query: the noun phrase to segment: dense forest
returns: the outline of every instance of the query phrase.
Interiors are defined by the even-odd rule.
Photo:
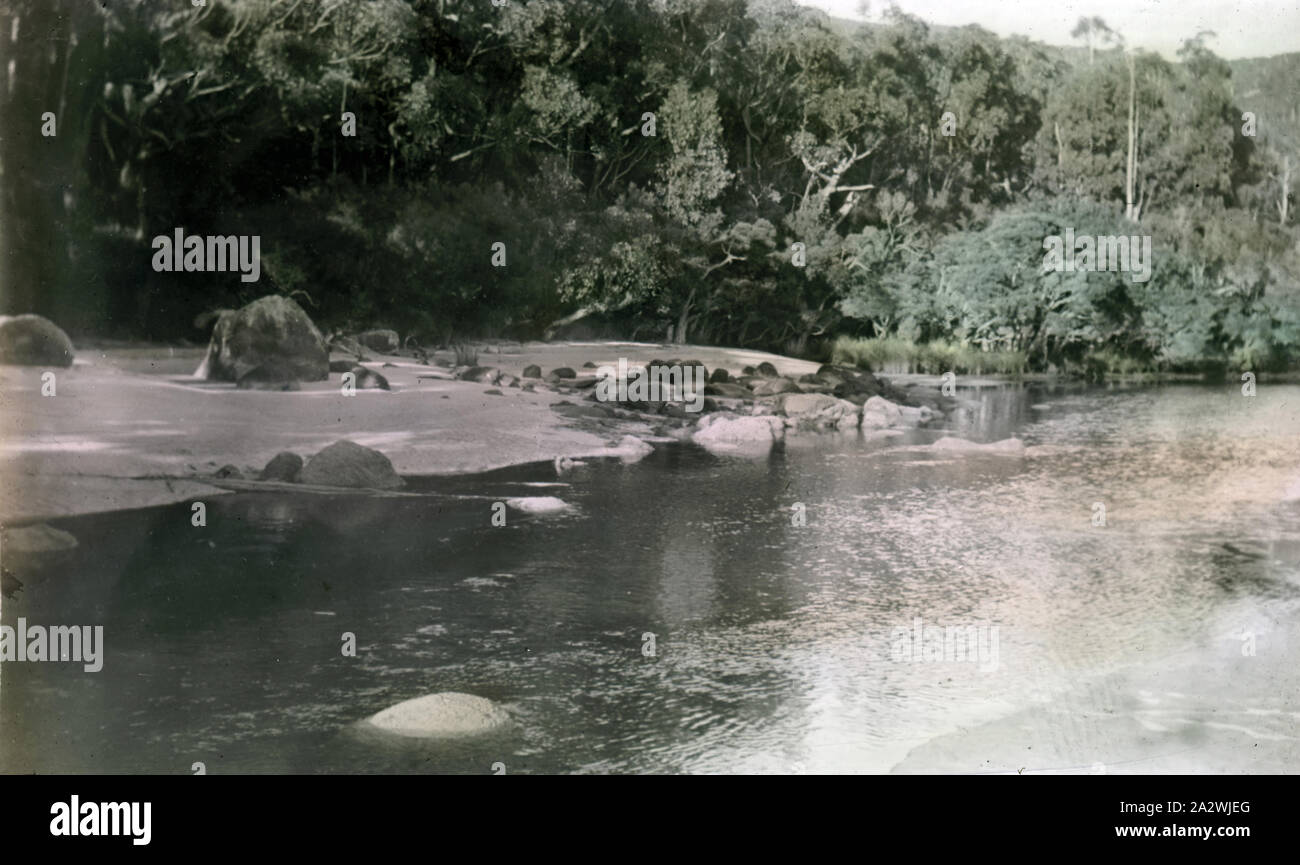
[[[1300,55],[1228,63],[1210,51],[1207,34],[1190,34],[1175,62],[1133,47],[1096,17],[1078,22],[1079,45],[1054,48],[972,27],[937,29],[894,9],[878,24],[852,25],[782,0],[211,0],[197,7],[188,0],[0,0],[7,87],[0,96],[0,311],[45,313],[76,336],[203,341],[194,317],[275,291],[294,296],[324,328],[389,326],[431,345],[465,336],[524,338],[570,333],[754,347],[821,357],[835,344],[926,346],[1012,358],[1027,369],[1282,369],[1300,357],[1300,248],[1293,190],[1300,176]],[[260,235],[261,281],[247,284],[234,273],[155,273],[150,240],[179,226],[188,234]],[[1153,259],[1149,281],[1121,272],[1070,272],[1044,268],[1044,237],[1073,234],[1150,236]]]

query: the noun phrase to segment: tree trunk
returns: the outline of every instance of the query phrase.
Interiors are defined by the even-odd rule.
[[[1287,223],[1289,214],[1289,201],[1291,177],[1291,166],[1290,153],[1283,156],[1283,166],[1280,178],[1280,194],[1278,204],[1279,220],[1284,227]]]
[[[555,331],[564,326],[579,320],[591,314],[596,309],[589,307],[584,307],[573,313],[551,323],[544,331],[544,338],[550,340],[553,336]]]
[[[59,242],[58,217],[50,176],[50,152],[57,139],[45,139],[41,133],[41,114],[58,108],[56,101],[49,99],[51,76],[58,74],[48,55],[47,35],[61,31],[56,4],[44,1],[9,4],[0,15],[0,38],[6,42],[5,90],[0,99],[0,126],[5,132],[0,165],[0,313],[36,312],[39,300],[53,295],[64,255],[63,244]],[[62,136],[65,117],[56,116],[56,135]]]
[[[1125,186],[1125,200],[1126,204],[1125,213],[1127,219],[1136,221],[1134,206],[1134,176],[1136,168],[1136,154],[1135,149],[1136,129],[1135,62],[1131,54],[1128,58],[1129,72],[1128,142],[1127,152]]]
[[[690,313],[696,294],[696,288],[692,287],[687,299],[680,313],[676,330],[676,343],[683,344],[687,342],[688,325]]]

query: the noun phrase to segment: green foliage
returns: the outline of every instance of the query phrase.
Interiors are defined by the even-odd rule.
[[[986,374],[1021,375],[1028,369],[1027,358],[1023,352],[1011,351],[986,351],[974,346],[942,341],[919,343],[897,337],[862,339],[841,336],[833,343],[831,356],[833,363],[851,365],[878,372],[938,374],[951,371],[960,374]]]
[[[4,139],[0,226],[5,310],[41,309],[82,329],[192,338],[193,314],[272,291],[306,293],[311,314],[326,327],[388,325],[432,343],[456,332],[541,336],[555,323],[596,315],[611,330],[814,354],[832,343],[845,361],[931,371],[1196,369],[1214,366],[1288,367],[1300,356],[1300,239],[1292,206],[1300,165],[1293,93],[1295,61],[1224,63],[1193,37],[1174,61],[1130,51],[1100,18],[1082,19],[1076,34],[1087,47],[1062,51],[970,27],[937,29],[894,9],[880,25],[835,30],[824,14],[788,0],[516,0],[500,8],[479,0],[232,0],[199,7],[170,3],[69,4],[75,11],[56,16],[44,0],[10,0],[25,32],[52,35],[18,45],[15,96],[0,106],[0,129],[30,122],[56,94],[65,105],[57,140]],[[146,272],[150,238],[181,225],[189,233],[261,235],[264,282]],[[1042,239],[1069,229],[1080,235],[1151,235],[1155,265],[1145,284],[1125,274],[1044,272]],[[1243,136],[1236,94],[1259,89],[1260,139]],[[1128,166],[1129,100],[1134,102],[1134,165]],[[505,244],[507,266],[491,265],[495,243]],[[356,136],[341,134],[343,113],[355,116]]]

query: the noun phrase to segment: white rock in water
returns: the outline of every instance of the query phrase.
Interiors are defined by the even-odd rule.
[[[46,524],[40,524],[29,526],[6,529],[3,538],[3,547],[5,551],[16,553],[37,553],[54,552],[73,549],[78,546],[78,542],[72,534],[52,527]]]
[[[864,403],[861,424],[861,428],[868,430],[899,427],[904,426],[904,415],[901,406],[878,396],[872,396]]]
[[[510,718],[506,712],[487,699],[464,693],[445,692],[412,699],[394,705],[370,717],[366,723],[379,730],[399,736],[421,738],[448,738],[472,736],[494,732],[509,724]]]
[[[694,442],[711,451],[726,453],[739,452],[766,453],[774,443],[784,440],[785,429],[783,419],[772,415],[730,417],[719,413],[707,415],[700,420],[696,431],[691,438]]]
[[[625,435],[614,450],[622,462],[630,464],[638,462],[646,456],[653,452],[654,447],[634,436]]]
[[[1014,455],[1023,453],[1025,448],[1023,441],[1016,438],[1012,438],[990,443],[982,444],[954,437],[942,437],[930,446],[938,450],[994,453]]]
[[[557,497],[545,496],[538,497],[519,497],[506,500],[506,504],[513,509],[528,513],[540,514],[561,512],[569,509],[570,505]]]

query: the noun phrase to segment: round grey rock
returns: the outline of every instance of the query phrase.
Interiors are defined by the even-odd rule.
[[[45,366],[68,367],[72,365],[74,352],[73,345],[64,331],[48,319],[38,315],[27,314],[15,316],[0,316],[0,364],[7,365]]]
[[[330,445],[311,458],[301,472],[300,481],[305,484],[357,488],[386,489],[396,489],[404,486],[404,481],[395,471],[389,459],[379,452],[347,440],[341,440]]]

